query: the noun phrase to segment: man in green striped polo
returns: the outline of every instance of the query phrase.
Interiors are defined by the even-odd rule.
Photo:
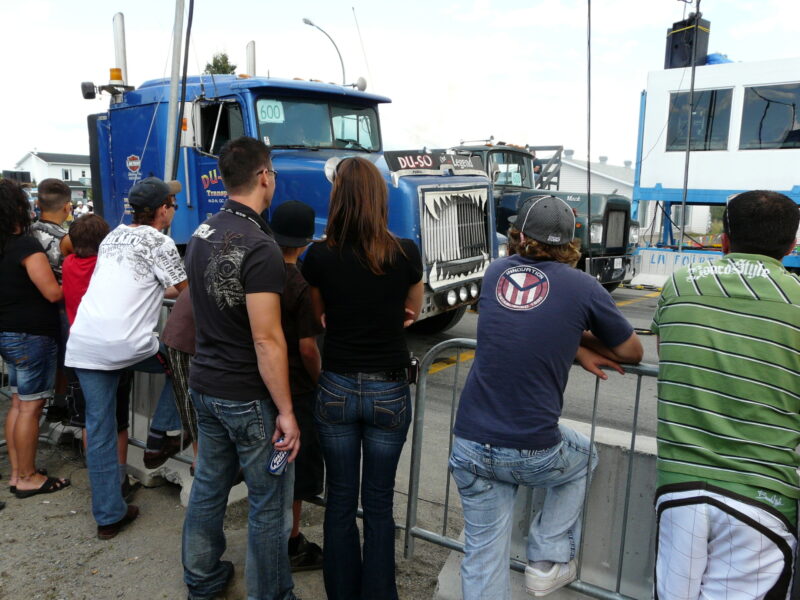
[[[785,195],[769,191],[749,191],[730,199],[723,216],[722,259],[680,269],[665,284],[651,327],[658,334],[660,363],[658,382],[658,486],[656,504],[659,530],[656,564],[656,599],[663,600],[706,598],[789,598],[796,541],[798,500],[800,496],[799,459],[796,449],[800,443],[800,278],[784,269],[780,260],[793,249],[800,219],[799,206]]]

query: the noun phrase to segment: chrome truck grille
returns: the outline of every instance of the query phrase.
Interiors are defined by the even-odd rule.
[[[458,283],[480,278],[490,263],[490,248],[487,236],[487,188],[476,188],[464,190],[421,190],[423,207],[421,214],[422,245],[424,265],[429,268],[428,283],[435,290]]]
[[[607,215],[606,244],[606,248],[622,248],[625,244],[625,229],[627,214],[625,211],[615,210],[610,210]]]

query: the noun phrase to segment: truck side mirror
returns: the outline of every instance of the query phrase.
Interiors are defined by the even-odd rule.
[[[500,174],[500,170],[498,165],[496,164],[492,164],[490,171],[490,176],[493,183],[496,183],[498,179]]]
[[[84,99],[96,99],[96,88],[93,82],[81,82],[81,92]]]
[[[338,166],[341,161],[340,157],[330,157],[326,162],[324,166],[324,172],[326,177],[331,184],[333,184],[336,175],[336,171]]]

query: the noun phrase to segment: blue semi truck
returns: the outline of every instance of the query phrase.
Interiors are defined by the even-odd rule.
[[[384,151],[378,106],[391,100],[347,86],[321,82],[229,75],[187,77],[177,150],[176,177],[184,188],[178,196],[179,207],[169,233],[179,245],[187,243],[197,226],[220,209],[227,197],[217,166],[217,155],[224,142],[245,134],[262,140],[273,149],[273,166],[279,173],[272,209],[289,200],[301,200],[316,209],[316,235],[324,233],[331,187],[330,175],[339,159],[359,155],[373,162],[385,176],[389,189],[389,227],[394,234],[414,240],[419,246],[424,265],[425,297],[419,328],[435,332],[452,326],[478,297],[483,275],[491,260],[504,252],[504,236],[497,236],[490,183],[479,157],[464,157],[448,151]],[[119,81],[99,88],[111,96],[108,111],[88,117],[94,207],[113,226],[131,220],[127,195],[134,182],[150,175],[165,178],[164,158],[168,145],[168,104],[170,79],[149,80],[135,89]],[[86,82],[82,87],[86,98],[93,98],[97,88]]]

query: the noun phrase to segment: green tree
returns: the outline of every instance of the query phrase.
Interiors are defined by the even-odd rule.
[[[230,63],[227,53],[223,52],[219,53],[215,53],[212,58],[211,62],[206,64],[205,73],[212,74],[234,74],[237,67],[238,66]]]
[[[725,208],[725,206],[716,206],[710,208],[711,219],[711,223],[709,233],[713,235],[718,234],[723,232],[723,226],[722,219]]]

